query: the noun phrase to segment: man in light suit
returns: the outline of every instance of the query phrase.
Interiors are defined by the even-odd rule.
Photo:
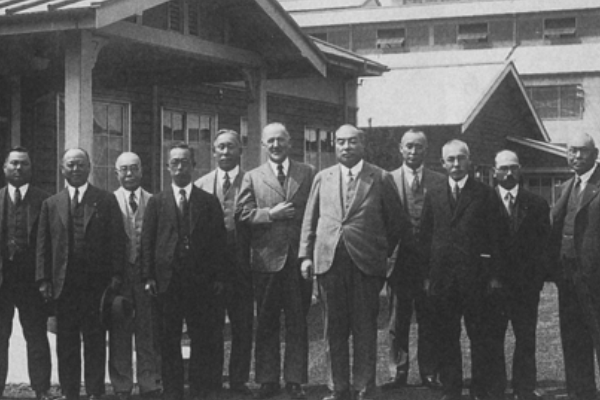
[[[252,348],[254,305],[252,286],[252,278],[248,262],[247,249],[248,245],[247,230],[236,228],[234,216],[244,171],[240,167],[242,148],[240,138],[237,132],[230,130],[219,130],[213,144],[213,151],[218,167],[195,182],[196,186],[216,196],[219,200],[223,209],[227,234],[228,259],[230,266],[230,275],[227,280],[224,295],[224,311],[228,312],[231,329],[231,349],[229,367],[229,386],[231,391],[244,395],[252,394],[247,385],[249,378]]]
[[[589,400],[597,398],[594,368],[594,354],[600,362],[600,301],[598,297],[600,290],[600,184],[600,170],[597,166],[598,151],[592,137],[588,134],[579,132],[569,136],[567,155],[568,163],[576,175],[561,186],[562,192],[552,211],[552,230],[550,242],[550,249],[555,268],[554,275],[559,293],[559,313],[562,343],[564,356],[567,391],[571,400]]]
[[[58,368],[60,385],[64,396],[69,400],[79,400],[81,376],[81,335],[84,345],[85,387],[91,400],[98,400],[105,390],[106,342],[106,332],[101,324],[99,313],[102,294],[109,283],[116,292],[121,285],[125,246],[124,230],[120,210],[113,194],[95,187],[87,182],[91,167],[88,153],[82,149],[74,148],[66,151],[62,159],[61,172],[68,184],[65,189],[44,201],[40,216],[37,246],[37,266],[36,277],[45,300],[54,299],[56,303]]]
[[[426,193],[421,222],[420,243],[423,249],[424,262],[425,290],[435,303],[439,331],[438,342],[440,373],[444,400],[460,400],[463,382],[461,343],[460,345],[462,316],[471,345],[472,377],[470,392],[472,400],[502,398],[505,394],[497,392],[497,380],[504,375],[503,345],[492,337],[499,307],[497,303],[503,271],[503,262],[500,250],[500,205],[498,197],[493,189],[469,176],[470,154],[467,144],[459,140],[452,140],[443,145],[441,161],[449,176],[444,184],[434,187]]]
[[[119,205],[126,233],[126,260],[123,273],[123,284],[119,293],[133,302],[135,311],[134,317],[124,320],[113,321],[109,333],[109,375],[114,392],[118,395],[119,400],[128,400],[133,388],[132,339],[135,335],[136,368],[139,391],[142,397],[149,397],[160,393],[160,367],[155,326],[152,300],[144,291],[144,285],[141,279],[141,234],[143,217],[151,195],[141,187],[142,171],[141,159],[135,153],[125,152],[118,157],[115,164],[117,178],[121,186],[114,193]]]
[[[495,157],[494,176],[497,184],[496,192],[501,202],[503,248],[502,252],[506,258],[506,268],[504,283],[506,294],[505,313],[500,314],[498,340],[504,345],[505,335],[510,319],[515,337],[515,344],[512,373],[512,387],[515,400],[542,400],[536,392],[536,332],[540,295],[546,274],[546,249],[550,228],[550,210],[548,204],[542,197],[527,190],[520,183],[521,168],[517,154],[509,150],[501,150]],[[506,387],[506,376],[499,376],[501,390]]]
[[[189,381],[191,398],[200,400],[222,389],[222,372],[221,368],[223,332],[223,314],[221,310],[221,296],[224,282],[228,273],[226,259],[226,235],[223,212],[217,198],[194,186],[192,182],[192,173],[195,163],[192,150],[186,143],[174,143],[169,152],[168,166],[172,181],[171,185],[148,201],[142,228],[142,279],[149,295],[157,296],[160,322],[160,337],[162,361],[163,400],[184,400],[184,368],[181,350],[182,326],[185,320],[190,341]]]
[[[399,243],[398,254],[411,255],[412,258],[398,257],[393,270],[388,279],[391,288],[390,315],[390,367],[393,378],[383,386],[384,391],[406,386],[409,370],[409,339],[413,308],[418,324],[418,361],[422,385],[432,388],[439,389],[437,351],[435,347],[438,333],[434,325],[435,310],[431,301],[423,291],[422,269],[418,255],[418,248],[410,243]],[[409,130],[403,136],[400,143],[400,149],[403,159],[403,165],[392,172],[403,208],[410,219],[414,237],[418,236],[425,193],[435,186],[446,182],[445,176],[423,166],[428,146],[427,138],[422,131]]]
[[[37,400],[49,400],[51,365],[50,351],[46,329],[47,317],[44,301],[38,290],[35,279],[35,253],[38,223],[42,203],[50,194],[30,185],[32,165],[28,151],[21,147],[14,147],[9,152],[4,163],[4,174],[8,184],[0,190],[0,397],[4,389],[7,377],[9,357],[9,341],[12,331],[15,306],[19,311],[19,318],[27,345],[27,364],[32,389],[36,392]]]
[[[379,295],[385,280],[387,269],[387,259],[392,253],[402,233],[403,240],[408,240],[410,235],[410,224],[403,214],[400,201],[392,176],[381,169],[364,161],[364,133],[351,125],[343,125],[335,132],[336,154],[339,164],[322,171],[315,178],[304,217],[299,255],[303,259],[301,267],[303,275],[307,279],[316,273],[325,305],[327,333],[333,392],[324,399],[335,400],[364,399],[373,394],[368,391],[375,384],[377,352],[377,318],[379,307]],[[353,339],[354,359],[352,367],[353,383],[350,382],[349,338],[352,333]]]
[[[282,310],[285,316],[285,337],[284,378],[288,395],[293,399],[303,399],[305,395],[301,385],[308,380],[308,335],[306,317],[310,304],[312,286],[301,278],[298,261],[298,247],[302,218],[314,175],[314,168],[308,165],[290,160],[291,138],[285,127],[279,123],[272,123],[263,128],[262,143],[268,154],[270,160],[244,175],[238,202],[238,217],[240,222],[249,226],[251,230],[252,265],[254,289],[257,305],[257,317],[255,359],[256,381],[262,385],[254,397],[262,399],[276,395],[280,388],[280,318]]]

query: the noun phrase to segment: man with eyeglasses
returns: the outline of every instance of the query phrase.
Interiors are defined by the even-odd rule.
[[[242,144],[239,134],[232,130],[219,130],[213,143],[213,151],[217,166],[215,170],[205,175],[196,181],[195,185],[218,198],[223,208],[227,233],[228,261],[230,265],[230,275],[226,283],[224,297],[224,311],[228,314],[231,330],[231,347],[229,363],[229,389],[233,392],[246,396],[253,395],[246,383],[249,379],[252,348],[254,305],[252,286],[252,278],[249,265],[248,248],[248,230],[241,226],[236,226],[234,216],[242,180],[245,173],[240,166],[242,151]]]
[[[226,233],[222,208],[217,198],[194,186],[192,180],[192,174],[195,164],[193,150],[184,142],[177,142],[171,145],[167,165],[173,183],[148,201],[142,227],[142,277],[147,294],[157,297],[158,303],[162,362],[163,400],[184,400],[184,368],[181,347],[183,321],[185,321],[190,342],[189,379],[190,395],[193,400],[200,400],[212,396],[222,388],[222,370],[221,366],[224,316],[221,310],[223,285],[229,272],[226,260]]]
[[[422,385],[434,389],[441,389],[441,384],[438,379],[438,355],[435,347],[438,334],[435,330],[433,304],[423,291],[423,283],[422,270],[415,242],[407,243],[401,242],[398,246],[396,261],[388,280],[391,290],[390,317],[390,369],[393,376],[391,380],[382,386],[383,391],[396,389],[407,385],[410,361],[409,350],[409,340],[413,309],[418,325],[417,355]],[[402,137],[399,147],[403,162],[402,166],[392,172],[402,205],[411,222],[413,234],[418,237],[421,215],[425,193],[432,188],[446,182],[446,176],[424,167],[424,163],[428,148],[428,141],[424,132],[410,129]]]
[[[575,172],[575,176],[565,182],[561,187],[561,194],[552,210],[552,230],[549,248],[551,252],[554,269],[553,277],[557,284],[559,295],[559,314],[567,390],[570,400],[591,400],[597,398],[595,377],[594,356],[600,362],[600,271],[600,171],[597,166],[598,150],[592,137],[588,133],[578,132],[570,135],[567,144],[567,161],[570,168]]]
[[[439,368],[444,400],[460,400],[463,383],[461,341],[461,322],[463,317],[471,348],[471,377],[470,395],[472,400],[502,399],[504,395],[502,388],[497,388],[495,379],[503,374],[503,345],[492,337],[495,319],[494,298],[501,286],[503,263],[500,244],[500,207],[499,200],[493,189],[469,176],[470,152],[466,143],[459,140],[452,140],[443,145],[441,162],[448,175],[447,181],[426,192],[421,222],[420,243],[424,260],[424,289],[435,304],[438,329],[441,333],[438,337]]]
[[[113,320],[109,332],[109,375],[113,389],[119,400],[128,400],[133,389],[132,340],[135,336],[136,373],[139,392],[142,397],[155,397],[160,394],[161,384],[157,333],[155,328],[152,299],[144,293],[144,285],[141,279],[141,238],[142,224],[148,201],[152,195],[141,187],[143,171],[141,161],[137,153],[125,152],[118,157],[115,164],[115,173],[120,186],[114,193],[120,208],[126,235],[126,259],[123,272],[123,284],[120,290],[120,294],[131,300],[135,310],[134,317],[123,320]]]
[[[535,392],[537,375],[536,364],[536,332],[540,295],[546,275],[546,250],[548,237],[550,230],[549,207],[545,199],[523,188],[521,182],[521,167],[517,154],[510,150],[502,150],[496,154],[494,172],[496,184],[496,193],[502,204],[500,208],[502,233],[503,253],[506,260],[504,278],[505,303],[503,313],[499,313],[498,340],[503,345],[508,324],[510,320],[515,337],[512,373],[512,387],[515,400],[540,400],[541,396]],[[506,387],[506,376],[499,375],[498,380],[499,390]]]

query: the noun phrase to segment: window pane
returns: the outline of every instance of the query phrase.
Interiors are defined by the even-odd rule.
[[[103,135],[95,135],[93,141],[93,152],[92,159],[94,167],[101,166],[108,166],[108,137]]]
[[[107,134],[107,108],[105,103],[98,103],[94,102],[93,107],[93,133],[96,135]]]
[[[167,141],[172,139],[172,113],[169,111],[164,111],[163,114],[163,141]]]
[[[577,86],[562,86],[560,89],[560,118],[577,118],[581,116],[580,109],[580,105],[581,103],[578,97],[578,90]]]
[[[123,106],[119,105],[112,104],[108,106],[108,129],[109,135],[119,136],[123,136],[124,129],[123,122]]]
[[[186,139],[184,134],[183,117],[183,113],[173,112],[172,115],[172,126],[171,124],[173,139],[177,141],[185,141]]]
[[[200,142],[200,119],[199,115],[195,114],[188,114],[187,118],[188,126],[187,124],[188,130],[188,139],[190,143],[196,142]]]
[[[558,109],[559,102],[558,101],[558,91],[557,87],[540,87],[534,89],[534,96],[533,94],[535,108],[538,112],[539,116],[543,119],[553,119],[558,118],[559,114]]]

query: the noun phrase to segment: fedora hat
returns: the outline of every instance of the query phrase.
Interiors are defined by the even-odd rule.
[[[108,329],[112,327],[113,322],[121,322],[133,317],[134,313],[134,308],[131,300],[124,296],[117,294],[109,285],[103,293],[100,304],[100,322],[105,329]]]

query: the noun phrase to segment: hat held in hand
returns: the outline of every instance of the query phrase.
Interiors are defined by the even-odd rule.
[[[105,329],[108,329],[112,327],[114,323],[123,322],[133,317],[134,309],[131,300],[124,296],[117,294],[109,285],[105,290],[102,296],[100,306],[100,322]]]

